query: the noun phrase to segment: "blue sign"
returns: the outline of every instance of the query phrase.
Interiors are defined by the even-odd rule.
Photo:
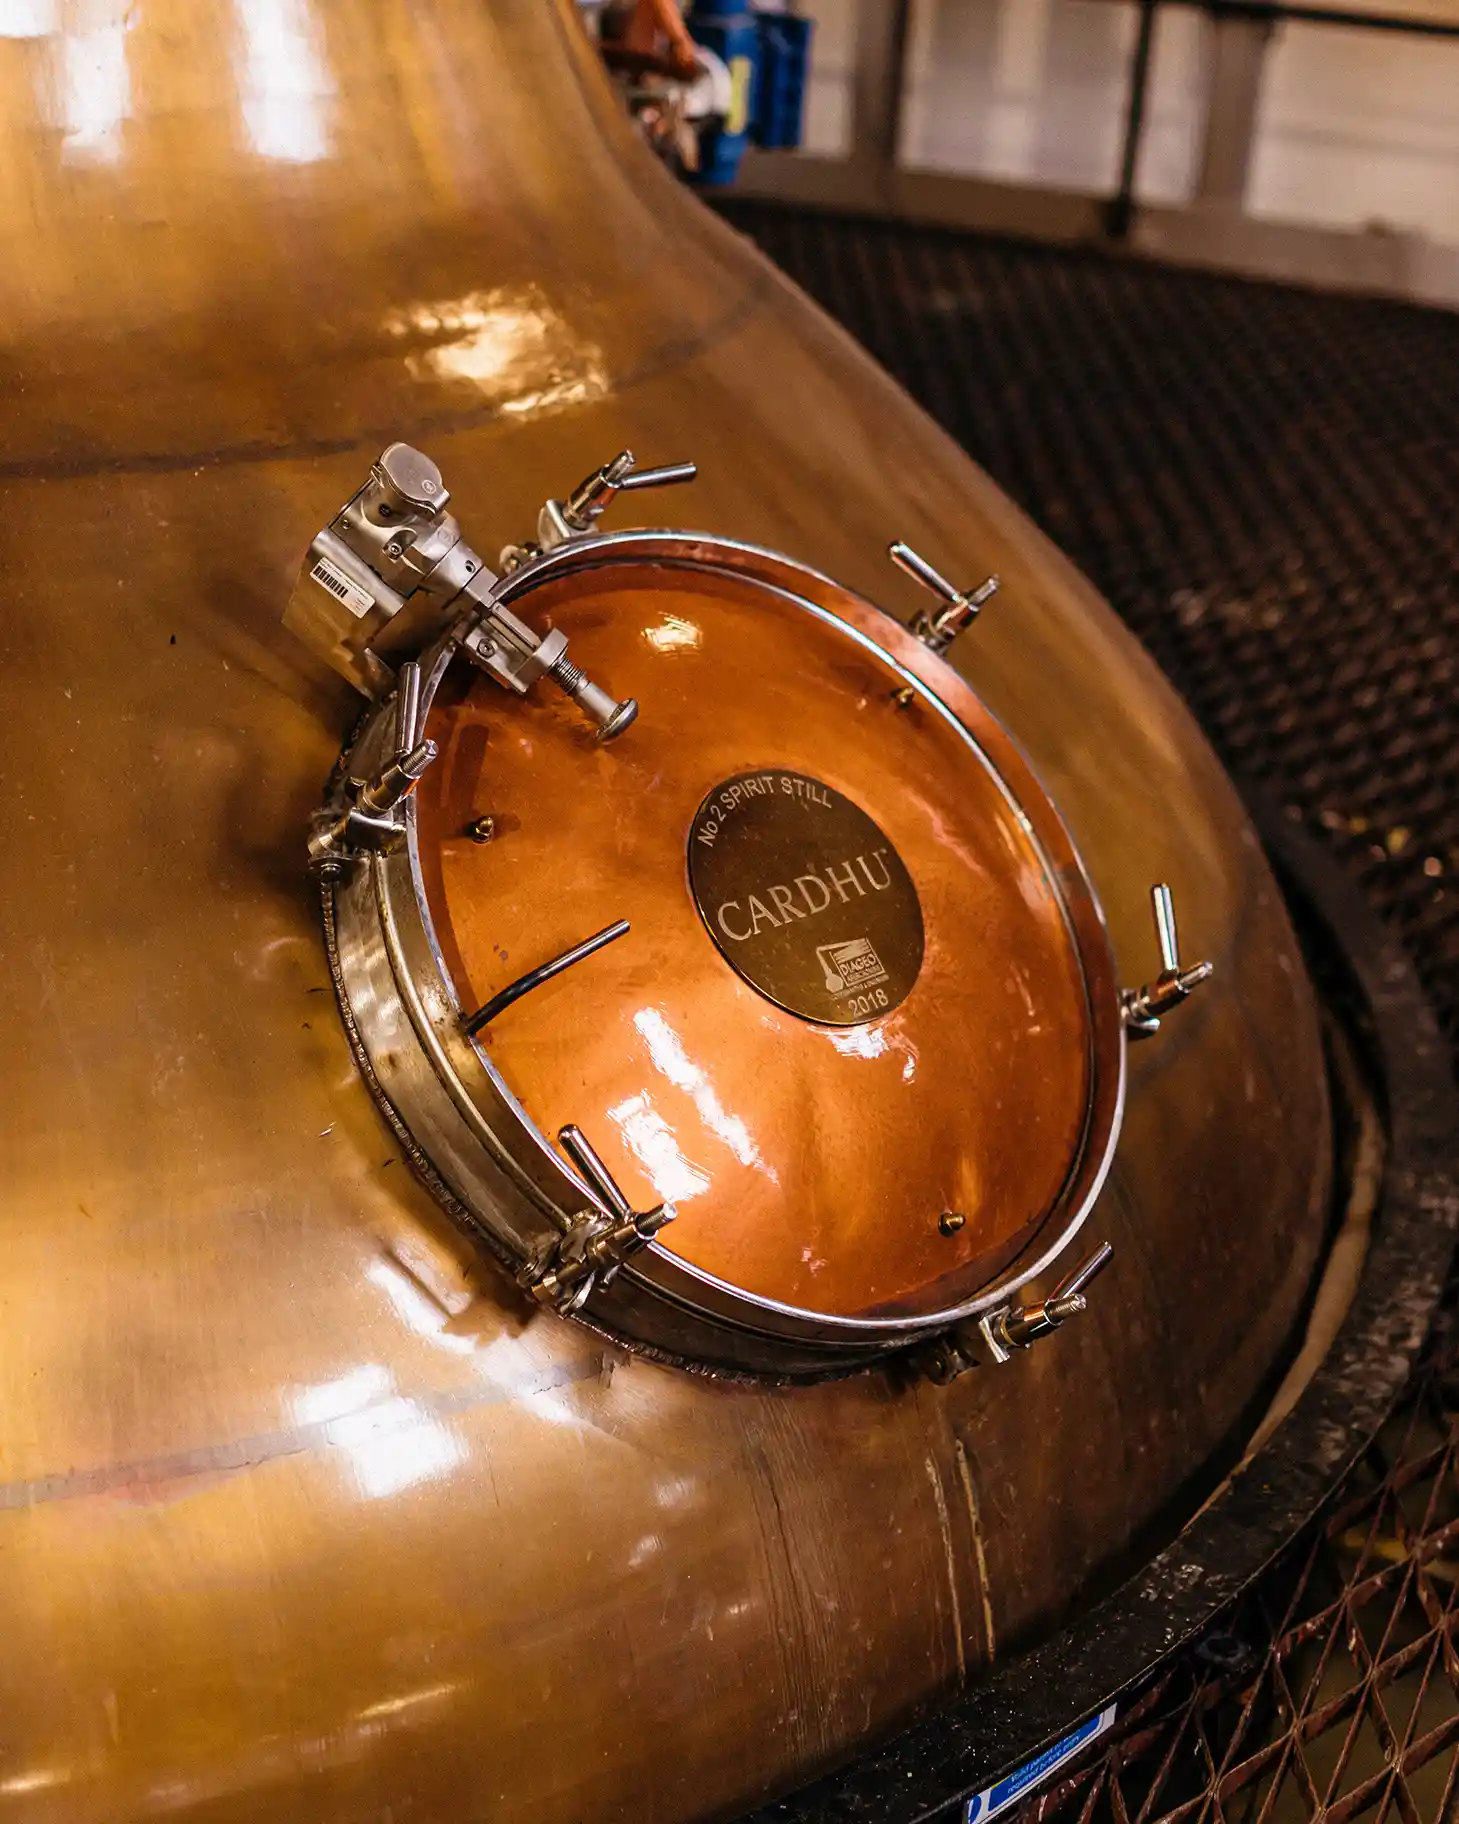
[[[968,1798],[964,1809],[963,1824],[984,1824],[1041,1784],[1086,1745],[1107,1731],[1116,1719],[1117,1705],[1110,1705],[1040,1755],[994,1785]]]

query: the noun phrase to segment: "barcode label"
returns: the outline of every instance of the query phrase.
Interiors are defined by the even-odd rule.
[[[319,557],[310,571],[311,577],[345,605],[357,616],[367,613],[374,605],[371,596],[356,584],[326,558]]]

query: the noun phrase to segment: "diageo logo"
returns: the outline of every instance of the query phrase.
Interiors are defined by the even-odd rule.
[[[725,936],[735,943],[745,943],[765,929],[777,929],[799,920],[814,919],[834,904],[851,904],[853,895],[862,898],[885,891],[892,885],[886,847],[878,847],[868,852],[794,876],[790,882],[772,883],[744,896],[720,902],[715,914],[716,923]]]

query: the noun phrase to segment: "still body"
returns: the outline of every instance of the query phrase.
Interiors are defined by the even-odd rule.
[[[97,53],[62,10],[35,9],[34,36],[0,38],[0,237],[17,283],[3,289],[8,552],[2,767],[17,804],[0,912],[7,1103],[0,1299],[21,1321],[0,1334],[0,1552],[7,1567],[0,1790],[19,1824],[420,1816],[549,1824],[728,1816],[850,1754],[1059,1617],[1194,1487],[1288,1343],[1322,1242],[1330,1139],[1315,1006],[1278,889],[1222,769],[1147,659],[1055,549],[819,313],[642,154],[559,0],[300,0],[287,69],[230,0],[145,0],[105,47],[129,80],[59,128],[52,76]],[[949,655],[1026,753],[1085,856],[1126,982],[1149,973],[1148,884],[1167,879],[1221,984],[1165,1042],[1133,1053],[1124,1138],[1098,1212],[1126,1270],[1052,1346],[943,1388],[867,1373],[790,1390],[709,1381],[639,1359],[524,1299],[450,1222],[381,1116],[339,1024],[301,837],[359,701],[279,625],[301,550],[391,434],[430,445],[505,542],[597,452],[700,453],[697,523],[791,554],[907,615],[917,599],[885,566],[884,540],[903,535],[959,574],[1003,576],[1001,603]],[[472,986],[583,936],[587,792],[614,748],[493,792],[482,760],[538,723],[460,714],[471,794],[444,780],[437,854],[467,903],[472,865],[530,948]],[[699,693],[660,769],[686,790],[661,871],[681,896],[694,805],[736,772],[794,766],[864,802],[863,778],[832,778],[824,748],[788,755],[779,692],[803,648],[790,640],[758,665],[765,724],[752,748],[705,754],[714,694]],[[715,1043],[697,1055],[744,1077],[789,1157],[824,1118],[826,1146],[871,1146],[781,1066]],[[731,1109],[730,1086],[680,1069],[645,991],[623,1027],[668,1097]],[[528,996],[501,1063],[599,1068],[576,1008],[532,1026]],[[820,1187],[794,1174],[781,1227],[817,1260]],[[672,673],[694,650],[663,601],[634,635]],[[859,1045],[866,1034],[788,1016],[809,1046]],[[651,1145],[656,1104],[611,1129]],[[509,846],[464,833],[489,814]],[[891,1046],[867,1071],[906,1069]]]

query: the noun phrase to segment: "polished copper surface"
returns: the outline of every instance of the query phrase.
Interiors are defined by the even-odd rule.
[[[1328,1125],[1313,1003],[1273,879],[1221,769],[1154,668],[1072,568],[824,317],[639,152],[564,5],[497,0],[138,0],[118,10],[11,3],[0,43],[0,459],[7,531],[0,637],[0,768],[7,812],[0,936],[6,1120],[0,1135],[0,1801],[20,1824],[206,1818],[210,1824],[416,1817],[568,1824],[723,1816],[853,1751],[1067,1608],[1178,1496],[1250,1407],[1299,1310],[1323,1230]],[[908,614],[917,594],[885,566],[885,540],[903,536],[960,579],[1000,572],[1004,591],[952,655],[1030,755],[1089,864],[1127,981],[1149,976],[1148,883],[1173,883],[1189,953],[1214,957],[1219,978],[1133,1056],[1125,1136],[1093,1227],[1118,1249],[1085,1316],[1015,1363],[939,1391],[870,1375],[783,1393],[716,1384],[633,1361],[519,1299],[458,1240],[402,1163],[359,1079],[333,1007],[302,836],[359,701],[282,632],[279,618],[307,541],[396,436],[440,461],[478,546],[530,533],[537,507],[615,450],[701,461],[692,519],[795,555]]]
[[[1091,1043],[1083,977],[1059,897],[1017,805],[988,763],[926,699],[900,704],[905,675],[836,626],[767,588],[629,564],[549,584],[520,599],[517,610],[567,632],[574,661],[642,704],[637,723],[610,745],[596,745],[575,707],[555,691],[517,700],[469,669],[427,724],[443,755],[417,792],[420,846],[438,936],[467,1011],[613,919],[628,918],[631,934],[504,1010],[480,1039],[529,1115],[549,1137],[571,1122],[585,1129],[635,1208],[671,1200],[680,1213],[660,1242],[702,1270],[759,1298],[848,1317],[946,1307],[974,1294],[1056,1204],[1084,1137]],[[773,1004],[726,965],[689,893],[684,854],[704,796],[737,774],[788,769],[824,782],[874,819],[905,863],[921,907],[920,969],[903,1005],[852,1026],[815,1025]],[[781,881],[753,876],[765,918],[775,919],[772,880],[793,916],[826,941],[862,935],[867,888],[795,901]],[[498,834],[483,846],[468,831],[485,814]],[[871,630],[904,647],[910,638],[890,621]],[[938,1223],[945,1210],[968,1218],[950,1237]],[[855,888],[855,847],[837,859]],[[750,928],[739,900],[731,927]]]

